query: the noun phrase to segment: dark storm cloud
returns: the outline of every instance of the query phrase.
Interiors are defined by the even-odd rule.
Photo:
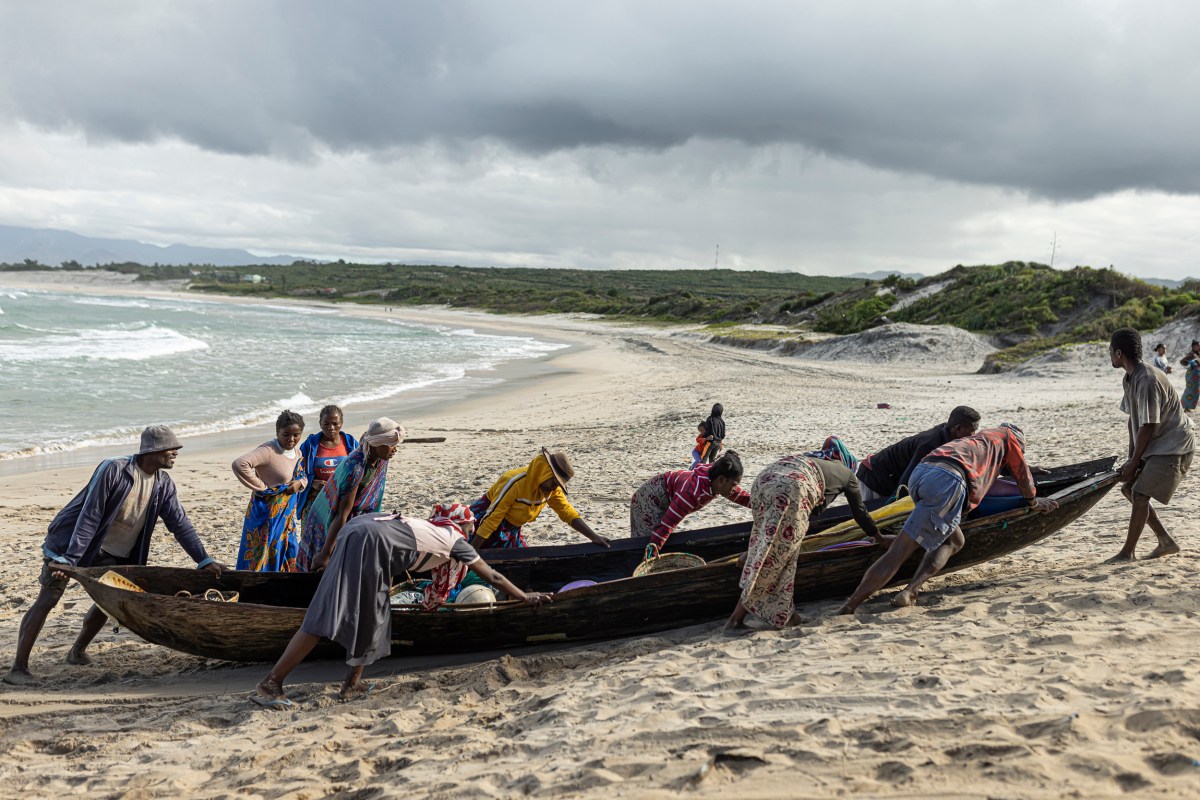
[[[0,78],[0,112],[41,127],[81,130],[92,140],[149,141],[173,136],[215,151],[302,159],[316,148],[379,153],[432,140],[459,147],[493,140],[532,155],[588,147],[667,149],[695,139],[728,139],[752,145],[790,143],[882,168],[965,182],[1018,188],[1054,198],[1084,198],[1127,188],[1200,193],[1200,49],[1194,45],[1200,5],[1162,2],[846,3],[480,3],[333,3],[297,2],[6,4],[0,12],[0,43],[8,57]]]

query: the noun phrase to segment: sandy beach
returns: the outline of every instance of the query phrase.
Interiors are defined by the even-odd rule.
[[[1200,795],[1200,653],[1195,644],[1200,547],[1194,523],[1200,500],[1193,475],[1161,517],[1185,548],[1181,556],[1116,566],[1103,563],[1122,544],[1129,508],[1116,492],[1056,536],[1014,555],[931,581],[919,607],[894,610],[883,593],[852,618],[831,617],[834,601],[800,608],[813,622],[782,633],[757,632],[734,641],[718,637],[719,622],[652,637],[466,657],[382,660],[367,670],[381,685],[369,698],[344,704],[333,699],[343,664],[314,661],[293,675],[294,711],[264,712],[246,699],[267,665],[240,666],[182,655],[106,627],[91,648],[94,665],[73,668],[63,661],[90,601],[76,584],[51,616],[30,661],[43,683],[29,688],[0,687],[0,796],[236,797],[743,797],[889,797],[1010,798],[1195,797]],[[748,487],[760,469],[782,455],[815,448],[836,433],[860,456],[939,422],[958,403],[975,406],[988,426],[1011,420],[1025,428],[1031,463],[1053,466],[1125,452],[1120,374],[1103,357],[1021,375],[980,375],[954,361],[810,360],[710,345],[687,331],[551,317],[508,318],[436,309],[402,310],[407,319],[541,336],[573,345],[548,358],[511,366],[497,385],[476,395],[400,410],[385,403],[348,410],[346,428],[357,434],[374,415],[395,415],[414,436],[446,436],[445,444],[403,446],[390,471],[385,507],[421,514],[437,500],[474,500],[502,470],[525,464],[541,445],[568,450],[576,467],[571,499],[597,531],[612,538],[628,536],[628,497],[648,476],[687,465],[695,427],[714,401],[725,404],[729,446],[742,454]],[[10,660],[20,620],[37,591],[41,541],[51,517],[84,485],[101,453],[56,461],[34,458],[6,463],[0,490],[0,651]],[[233,563],[246,497],[228,462],[273,434],[256,428],[186,444],[172,473],[187,511],[214,557]],[[32,287],[115,293],[180,291],[179,287],[60,284],[16,273]],[[683,524],[693,528],[749,518],[745,510],[719,499]],[[548,512],[525,532],[536,543],[582,541]],[[187,567],[187,557],[160,525],[150,562]],[[346,313],[382,314],[378,307],[358,307]]]

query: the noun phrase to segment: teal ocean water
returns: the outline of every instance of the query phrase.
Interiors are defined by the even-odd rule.
[[[382,401],[464,381],[469,373],[492,368],[513,360],[537,357],[566,346],[523,337],[485,334],[473,330],[407,324],[401,319],[361,319],[324,308],[236,304],[213,299],[86,296],[59,292],[5,289],[0,275],[0,404],[6,421],[0,428],[0,459],[136,441],[145,424],[167,423],[184,436],[228,430],[272,420],[286,407],[304,414],[310,430],[316,430],[316,410],[330,402],[352,410],[354,405]]]

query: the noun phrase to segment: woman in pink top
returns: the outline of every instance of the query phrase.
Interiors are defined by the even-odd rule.
[[[701,464],[693,470],[670,471],[653,477],[640,487],[632,497],[630,514],[631,538],[650,536],[647,557],[654,556],[665,544],[674,529],[685,516],[702,508],[718,494],[748,509],[750,502],[749,494],[738,486],[743,475],[743,469],[738,452],[730,450],[711,464]]]
[[[231,466],[238,480],[253,491],[246,510],[241,543],[238,551],[237,570],[290,572],[297,571],[298,529],[298,495],[308,484],[303,460],[297,449],[304,430],[303,417],[286,409],[278,418],[276,424],[276,437],[235,460]]]

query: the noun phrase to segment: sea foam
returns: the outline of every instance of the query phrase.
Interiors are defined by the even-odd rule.
[[[140,324],[133,328],[126,329],[109,327],[83,330],[71,333],[58,333],[10,342],[0,342],[0,359],[15,362],[41,362],[77,359],[126,360],[139,361],[192,351],[207,349],[209,345],[202,340],[184,335],[169,328]]]

